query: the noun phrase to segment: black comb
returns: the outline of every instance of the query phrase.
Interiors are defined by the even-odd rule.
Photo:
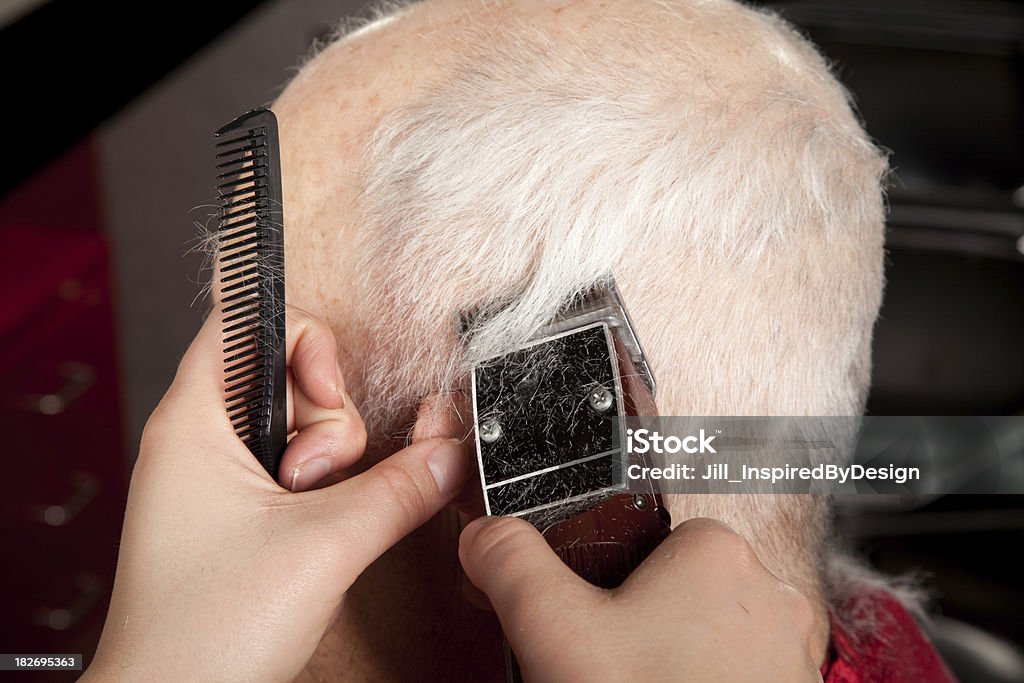
[[[287,439],[284,253],[282,196],[278,132],[276,116],[268,109],[256,109],[239,117],[215,132],[219,198],[218,261],[222,302],[227,412],[236,433],[275,480]]]

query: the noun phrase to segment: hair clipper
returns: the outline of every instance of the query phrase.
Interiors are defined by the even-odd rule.
[[[656,382],[614,282],[610,276],[567,309],[521,348],[477,364],[472,375],[472,396],[476,454],[487,514],[519,516],[533,523],[564,562],[587,581],[604,588],[618,587],[670,532],[670,518],[658,491],[628,492],[622,474],[622,460],[625,456],[624,421],[627,416],[654,415]],[[520,680],[518,668],[509,651],[509,680]]]

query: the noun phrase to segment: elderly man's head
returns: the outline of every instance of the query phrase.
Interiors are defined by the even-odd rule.
[[[402,408],[467,370],[453,331],[456,312],[481,305],[504,309],[474,337],[481,354],[503,351],[526,338],[571,296],[611,270],[620,282],[662,384],[661,409],[666,414],[856,414],[862,408],[868,377],[870,332],[881,294],[882,203],[878,183],[885,163],[861,131],[843,93],[813,49],[780,21],[729,2],[484,2],[450,0],[415,4],[334,42],[308,63],[274,106],[281,118],[294,302],[325,312],[343,339],[374,426],[393,426]]]
[[[882,291],[883,205],[879,184],[886,163],[863,132],[842,90],[812,46],[776,17],[724,0],[497,0],[436,0],[404,7],[336,40],[308,62],[275,104],[281,122],[290,299],[331,322],[339,336],[353,394],[367,417],[371,441],[403,433],[421,396],[458,384],[474,361],[455,337],[456,313],[480,306],[496,313],[471,333],[480,356],[510,349],[526,339],[570,298],[610,271],[619,283],[659,381],[659,412],[680,415],[850,415],[862,411],[870,373],[870,338]],[[825,506],[809,498],[708,497],[674,503],[676,516],[712,515],[747,533],[773,571],[789,562],[790,576],[807,584],[824,531]]]

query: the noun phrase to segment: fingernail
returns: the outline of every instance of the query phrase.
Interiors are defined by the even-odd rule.
[[[290,489],[294,492],[304,491],[311,488],[329,474],[332,469],[332,458],[328,456],[324,456],[311,460],[293,468]]]
[[[337,381],[337,390],[342,400],[341,408],[344,408],[346,403],[345,394],[345,388],[344,375],[340,363],[336,363]]]
[[[468,473],[465,451],[459,439],[448,439],[428,454],[427,463],[432,474],[442,495],[451,495],[459,490]]]

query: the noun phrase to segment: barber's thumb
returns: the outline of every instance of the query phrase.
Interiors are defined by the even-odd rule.
[[[448,504],[460,489],[469,471],[465,445],[456,439],[433,438],[415,442],[356,476],[315,492],[326,499],[327,506],[320,510],[321,516],[332,514],[358,542],[347,549],[347,556],[357,575],[389,548],[432,517]]]
[[[513,633],[525,629],[536,632],[552,619],[569,611],[584,611],[589,601],[594,600],[599,590],[579,577],[557,556],[537,530],[524,520],[508,517],[482,517],[469,524],[460,536],[459,555],[467,577],[488,597],[513,645],[517,645]]]

